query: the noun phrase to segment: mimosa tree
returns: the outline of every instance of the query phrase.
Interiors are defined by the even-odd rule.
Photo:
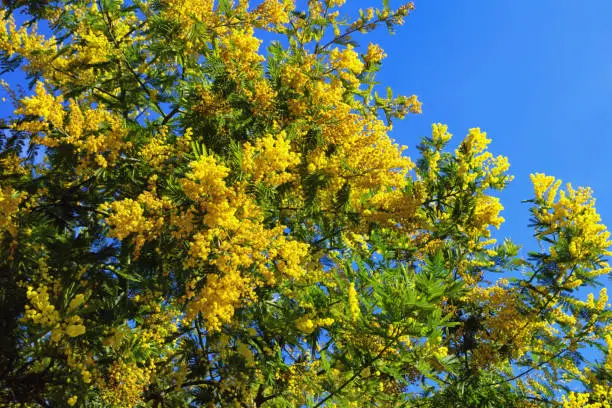
[[[605,288],[586,298],[581,294],[608,273],[609,235],[598,214],[589,188],[573,188],[543,174],[533,174],[532,228],[541,245],[523,258],[513,241],[496,242],[490,233],[504,222],[496,193],[510,182],[508,159],[489,153],[487,134],[475,127],[451,150],[447,125],[435,124],[413,160],[388,135],[393,122],[422,110],[417,96],[377,95],[375,76],[386,53],[361,35],[383,26],[393,30],[414,8],[412,2],[393,10],[388,4],[363,10],[353,19],[343,16],[342,0],[312,0],[300,8],[291,0],[268,0],[255,4],[227,0],[39,1],[4,1],[0,39],[2,72],[25,72],[26,82],[3,82],[9,99],[3,105],[0,157],[0,403],[17,407],[182,407],[187,406],[236,407],[524,407],[528,406],[609,407],[611,399],[610,313]],[[571,392],[568,385],[582,383],[585,392]]]

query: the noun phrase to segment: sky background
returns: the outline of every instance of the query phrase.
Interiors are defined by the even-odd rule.
[[[471,127],[480,127],[492,140],[490,151],[508,156],[515,179],[501,195],[505,210],[502,214],[507,220],[497,236],[510,236],[528,249],[535,249],[529,224],[529,205],[520,202],[533,196],[529,173],[541,172],[555,176],[575,186],[591,186],[594,190],[598,208],[605,224],[612,226],[612,185],[609,174],[612,161],[611,119],[612,115],[612,1],[594,0],[582,2],[559,0],[525,0],[511,1],[471,0],[456,1],[416,0],[416,9],[391,37],[383,31],[354,38],[365,45],[374,38],[388,54],[378,78],[382,86],[390,85],[396,93],[418,95],[423,104],[423,114],[411,116],[395,123],[392,135],[398,143],[409,146],[408,154],[415,156],[420,137],[431,134],[431,123],[446,123],[456,139],[462,139]],[[358,1],[360,8],[373,2]],[[611,287],[611,280],[605,280],[606,286]],[[355,7],[349,0],[346,7]]]

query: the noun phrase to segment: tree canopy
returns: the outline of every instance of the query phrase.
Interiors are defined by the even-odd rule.
[[[24,71],[25,81],[2,82],[9,99],[3,103],[0,144],[0,405],[19,407],[367,407],[610,407],[612,403],[612,312],[600,280],[609,273],[609,234],[594,206],[592,192],[539,173],[532,174],[531,220],[511,220],[530,224],[540,245],[524,255],[510,239],[497,242],[492,232],[504,222],[497,193],[511,181],[508,159],[489,152],[487,134],[476,127],[454,142],[445,124],[434,124],[412,159],[388,136],[393,122],[422,111],[418,97],[383,93],[375,78],[386,54],[360,34],[399,26],[414,8],[412,2],[393,9],[388,3],[355,12],[341,0],[266,0],[249,5],[246,0],[69,0],[4,0],[0,30],[0,71]]]

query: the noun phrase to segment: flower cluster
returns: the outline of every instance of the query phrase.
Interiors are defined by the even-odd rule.
[[[602,255],[611,255],[608,249],[612,244],[610,233],[605,225],[601,223],[601,216],[597,213],[591,189],[587,188],[575,189],[568,183],[566,189],[559,192],[561,182],[543,174],[535,174],[531,176],[534,185],[535,201],[536,206],[531,210],[537,222],[537,237],[541,239],[545,237],[554,237],[548,241],[553,243],[549,249],[551,260],[556,261],[564,273],[558,278],[569,289],[580,286],[584,278],[592,278],[608,273],[611,269],[607,262],[600,260]],[[580,270],[572,276],[565,276],[572,265],[583,265],[584,270]]]
[[[367,52],[363,58],[364,61],[367,65],[379,63],[387,56],[384,52],[382,48],[376,44],[370,43],[368,47]]]
[[[19,211],[19,205],[24,201],[27,196],[25,193],[21,193],[9,186],[0,186],[0,234],[3,232],[8,232],[11,236],[15,236],[17,232],[17,226],[15,222],[15,219]]]
[[[51,330],[50,340],[57,343],[62,337],[65,334],[72,338],[83,335],[86,331],[85,327],[80,316],[73,314],[80,305],[84,303],[85,299],[84,295],[80,294],[70,301],[67,311],[70,316],[62,317],[60,313],[50,301],[49,289],[45,286],[41,286],[36,289],[30,286],[27,289],[26,295],[29,301],[25,308],[23,320],[31,322],[47,330]]]
[[[272,186],[278,186],[293,179],[294,175],[287,171],[290,168],[295,166],[300,163],[300,158],[298,154],[291,151],[291,145],[286,139],[284,131],[275,136],[269,134],[257,140],[254,146],[247,142],[244,146],[242,166],[244,171],[248,174],[252,175],[254,182],[262,181]]]

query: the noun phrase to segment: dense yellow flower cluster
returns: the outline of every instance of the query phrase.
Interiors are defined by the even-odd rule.
[[[202,204],[204,209],[208,210],[211,204],[219,201],[229,194],[229,190],[226,186],[224,180],[229,173],[229,169],[222,164],[218,164],[216,159],[212,156],[202,155],[197,160],[190,163],[190,172],[187,173],[185,178],[181,179],[181,184],[185,192],[190,199],[194,201]]]
[[[464,187],[473,182],[479,177],[483,177],[482,186],[483,190],[489,187],[500,187],[501,176],[509,169],[509,163],[506,157],[500,156],[495,157],[485,149],[492,141],[486,137],[486,133],[477,128],[472,128],[462,142],[459,147],[455,152],[459,166],[459,172],[463,179],[463,185]],[[443,138],[451,137],[449,135],[444,135]],[[512,179],[507,177],[508,181]]]
[[[54,306],[49,301],[48,287],[43,286],[35,290],[31,287],[28,287],[27,293],[27,297],[31,304],[27,305],[24,317],[25,320],[30,320],[35,323],[48,327],[52,327],[61,320],[59,313]]]
[[[469,216],[458,222],[454,218],[453,223],[468,239],[468,247],[471,252],[486,250],[489,255],[494,254],[490,246],[497,241],[491,238],[491,227],[499,228],[504,221],[500,214],[503,208],[498,198],[485,193],[489,188],[502,189],[512,178],[506,174],[509,168],[508,158],[501,156],[494,157],[487,149],[490,141],[479,128],[472,128],[455,151],[454,157],[444,153],[444,149],[452,137],[446,125],[437,123],[432,125],[432,136],[423,147],[423,158],[427,166],[427,172],[421,175],[423,180],[416,180],[413,198],[419,205],[424,200],[432,207],[442,209],[436,215],[434,224],[442,222],[442,226],[453,218],[451,209],[469,195],[474,201],[473,211],[469,210]],[[448,197],[428,197],[432,185],[436,185],[448,170],[448,166],[442,172],[442,167],[450,164],[457,168],[458,179],[454,188],[456,192]],[[478,276],[469,276],[462,271],[468,266],[491,266],[490,261],[472,259],[458,263],[458,272],[469,284],[479,280]],[[431,250],[435,251],[439,242],[431,241],[429,245]],[[421,214],[422,221],[428,225],[431,221]],[[436,224],[428,227],[436,230]]]
[[[240,304],[243,298],[253,298],[252,288],[261,284],[274,284],[280,277],[300,278],[305,272],[302,263],[308,252],[305,244],[289,240],[283,234],[283,227],[267,230],[259,223],[243,219],[239,227],[229,235],[219,229],[209,230],[206,234],[196,233],[190,249],[191,259],[186,266],[195,266],[208,258],[209,254],[214,253],[214,259],[207,261],[217,267],[221,275],[207,275],[205,286],[195,293],[196,280],[192,284],[188,291],[189,298],[187,320],[193,319],[198,312],[203,313],[211,325],[211,330],[215,330],[230,320],[234,312],[234,308]],[[255,276],[249,276],[239,273],[242,269],[254,267],[261,276],[264,282]],[[216,247],[210,247],[213,240],[219,243]]]
[[[482,154],[485,150],[492,140],[485,137],[487,136],[486,132],[482,132],[480,128],[471,128],[468,134],[462,142],[460,149],[464,149],[467,153],[476,154],[474,155]]]
[[[321,208],[331,208],[337,193],[344,186],[351,185],[350,204],[358,211],[368,211],[365,215],[389,219],[390,211],[378,212],[377,209],[384,205],[388,210],[406,202],[397,193],[406,183],[406,173],[415,166],[410,159],[402,154],[403,148],[399,148],[388,136],[389,127],[373,115],[360,115],[353,112],[351,104],[344,96],[346,89],[341,81],[309,81],[306,73],[309,65],[306,61],[302,67],[286,66],[283,78],[288,81],[288,85],[299,89],[306,88],[310,96],[309,100],[299,99],[294,103],[290,101],[289,109],[295,114],[305,116],[304,125],[304,136],[307,132],[312,123],[318,124],[323,139],[326,143],[310,151],[306,157],[308,171],[324,174],[328,183],[319,196]],[[380,194],[375,198],[369,193],[375,190]],[[385,196],[396,195],[397,200]],[[371,202],[363,201],[366,195]],[[331,145],[333,153],[329,154]]]
[[[44,36],[37,33],[37,25],[35,24],[29,27],[30,31],[24,24],[18,30],[13,18],[9,16],[0,26],[0,49],[6,52],[8,56],[21,55],[27,56],[31,67],[42,67],[46,64],[51,62],[57,51],[56,41],[54,37],[45,40]]]
[[[253,12],[255,19],[254,24],[258,27],[268,27],[269,30],[274,31],[281,29],[277,26],[282,26],[290,22],[290,13],[295,9],[295,4],[293,0],[265,0],[259,4]]]
[[[498,214],[504,209],[499,200],[499,198],[485,195],[483,195],[477,198],[473,219],[474,227],[480,236],[489,237],[490,233],[489,227],[494,226],[498,229],[505,219]]]
[[[555,177],[551,176],[547,176],[542,173],[530,174],[531,180],[534,186],[534,193],[537,200],[541,200],[545,199],[547,204],[551,205],[556,196],[558,190],[561,184],[561,180],[556,180],[555,182]]]
[[[307,314],[295,320],[295,325],[297,329],[306,334],[310,334],[319,327],[326,327],[332,325],[336,320],[332,318],[314,318],[311,315]]]
[[[64,124],[64,118],[65,112],[63,104],[64,101],[61,95],[56,97],[48,93],[42,81],[38,81],[35,88],[35,96],[25,98],[21,101],[22,107],[16,110],[15,114],[22,114],[28,116],[34,116],[38,118],[42,118],[42,121],[30,121],[19,126],[20,130],[27,130],[34,133],[48,129],[49,124],[58,129],[62,129]]]
[[[589,293],[587,296],[586,306],[590,309],[597,312],[601,312],[605,310],[608,301],[607,288],[603,287],[600,291],[599,297],[597,301],[595,301],[593,293]]]
[[[361,314],[361,309],[360,311],[358,296],[355,288],[354,283],[350,283],[348,287],[348,302],[349,310],[351,318],[354,322],[358,320]]]
[[[187,292],[187,313],[185,320],[191,322],[199,312],[204,315],[211,331],[219,330],[222,324],[230,322],[236,308],[246,299],[253,298],[253,288],[262,284],[273,284],[281,277],[298,278],[304,274],[303,260],[308,254],[307,245],[286,238],[283,225],[270,229],[263,227],[263,213],[246,193],[244,182],[228,186],[225,181],[230,170],[211,156],[203,155],[190,164],[190,170],[180,182],[187,196],[196,203],[204,213],[200,228],[192,217],[188,224],[184,224],[181,217],[171,217],[170,222],[178,229],[177,236],[191,235],[189,256],[183,264],[189,268],[196,268],[207,263],[216,267],[220,274],[207,274],[201,286],[196,279],[190,283]],[[282,133],[275,137],[267,135],[254,145],[246,144],[243,168],[257,180],[263,180],[272,184],[288,181],[286,168],[297,163],[297,156],[291,150]],[[255,275],[246,274],[248,269],[256,271]]]
[[[316,325],[310,317],[306,315],[299,318],[295,321],[295,325],[297,329],[306,334],[310,334],[316,329]]]
[[[0,239],[3,232],[7,232],[14,237],[17,233],[17,226],[15,223],[15,218],[19,211],[19,205],[26,199],[27,195],[23,192],[19,192],[9,186],[0,186]]]
[[[367,64],[380,63],[386,56],[386,55],[381,47],[376,44],[370,43],[368,47],[367,51],[363,58],[364,62]]]
[[[487,317],[483,323],[486,329],[482,334],[490,344],[485,343],[476,351],[475,360],[484,365],[494,364],[499,357],[498,353],[490,353],[490,345],[511,345],[511,351],[514,358],[520,358],[529,350],[533,352],[538,351],[531,342],[531,334],[546,328],[547,323],[535,315],[526,315],[523,311],[524,307],[521,303],[519,292],[507,286],[507,281],[503,280],[494,286],[488,287],[474,287],[471,292],[471,297],[483,306],[483,315]]]
[[[331,66],[338,71],[340,78],[346,81],[353,86],[357,85],[359,82],[355,75],[361,73],[364,67],[363,62],[359,59],[359,55],[354,51],[352,45],[342,49],[334,48],[329,55]]]
[[[27,173],[27,171],[24,167],[24,161],[19,154],[15,153],[9,153],[4,155],[4,157],[0,158],[0,175],[23,175]]]
[[[84,152],[85,156],[80,164],[82,168],[91,164],[90,158],[93,157],[95,162],[101,167],[107,167],[108,160],[112,161],[116,160],[121,150],[131,145],[123,142],[126,131],[122,120],[110,112],[100,108],[83,110],[75,100],[70,100],[70,110],[67,114],[63,96],[54,96],[46,90],[45,85],[39,81],[36,86],[34,96],[24,98],[15,113],[37,118],[33,120],[26,120],[18,124],[17,129],[26,131],[43,136],[34,138],[36,142],[47,147],[55,147],[61,144],[69,144],[74,146],[79,153]]]
[[[75,297],[70,303],[68,310],[72,315],[68,317],[62,318],[60,313],[50,301],[49,289],[45,286],[41,286],[35,290],[33,287],[28,287],[26,295],[30,303],[25,306],[24,321],[29,321],[46,329],[51,329],[50,341],[55,342],[59,341],[64,333],[71,337],[75,337],[80,336],[85,333],[86,329],[82,322],[81,317],[72,313],[85,301],[84,295],[80,294]]]
[[[24,65],[24,70],[31,74],[42,74],[47,78],[52,78],[55,83],[62,86],[79,85],[88,85],[100,79],[100,74],[93,66],[98,63],[107,62],[110,55],[123,52],[133,42],[140,41],[143,37],[135,36],[126,41],[126,36],[134,25],[138,24],[139,18],[135,13],[125,14],[113,21],[111,36],[116,40],[112,45],[110,39],[100,25],[94,24],[85,17],[86,13],[90,15],[101,14],[95,4],[89,8],[85,8],[81,5],[66,5],[62,13],[48,15],[55,24],[61,16],[71,14],[75,21],[73,37],[76,41],[71,44],[70,52],[60,52],[60,44],[55,37],[46,38],[42,35],[38,34],[36,24],[29,27],[24,25],[17,30],[14,21],[10,16],[0,28],[0,49],[11,55],[16,54],[26,57],[27,61]]]
[[[442,359],[448,355],[448,347],[441,345],[441,338],[428,339],[428,340],[423,346],[421,351],[424,356],[432,356],[438,359]]]
[[[600,385],[598,384],[593,387],[593,393],[583,393],[571,392],[567,395],[562,396],[563,403],[562,408],[612,408],[612,387]]]
[[[197,315],[197,313],[201,313],[206,317],[208,329],[213,332],[220,330],[222,324],[230,322],[234,314],[235,308],[245,296],[253,295],[249,279],[242,277],[239,271],[232,271],[221,276],[211,274],[207,275],[205,286],[201,290],[196,297],[188,303],[185,321],[190,323]]]
[[[253,81],[253,90],[245,88],[244,92],[251,102],[253,107],[253,111],[254,115],[262,116],[270,112],[277,94],[266,77]]]
[[[448,142],[452,138],[452,134],[448,132],[448,126],[444,124],[438,123],[434,123],[436,124],[432,124],[432,139],[436,145],[442,145]]]
[[[142,234],[151,229],[147,227],[143,209],[137,201],[130,199],[125,199],[121,201],[116,201],[110,204],[106,203],[101,206],[101,210],[112,212],[107,219],[107,223],[113,228],[112,232],[113,236],[120,240],[124,240],[128,235],[135,233]]]
[[[220,43],[221,48],[220,55],[230,76],[235,79],[241,76],[251,79],[258,77],[264,57],[258,54],[258,50],[261,43],[260,39],[254,36],[254,32],[252,27],[243,31],[239,30],[232,30],[220,38]]]
[[[70,337],[76,337],[81,335],[85,333],[86,329],[82,322],[81,318],[78,316],[72,316],[68,321],[69,324],[64,329],[66,334]]]
[[[108,61],[108,55],[112,53],[112,47],[109,41],[103,31],[94,32],[89,28],[84,28],[80,35],[81,45],[77,47],[77,50],[80,61],[85,64],[99,64]],[[120,35],[122,34],[118,33],[116,34]]]
[[[275,136],[269,135],[257,139],[254,146],[247,142],[244,146],[242,166],[244,171],[248,174],[252,175],[254,182],[262,181],[272,186],[277,186],[295,178],[295,176],[286,170],[300,163],[300,156],[296,153],[291,151],[291,145],[286,139],[286,133],[282,132]]]
[[[560,191],[558,198],[557,193],[561,182],[543,174],[535,174],[531,176],[534,186],[537,207],[532,210],[536,218],[544,227],[539,235],[543,236],[556,233],[558,242],[569,242],[568,250],[574,262],[589,261],[611,253],[608,249],[612,244],[610,233],[605,225],[601,223],[601,218],[595,208],[595,201],[592,197],[592,191],[588,188],[581,188],[575,189],[568,183],[565,191]],[[590,272],[590,276],[597,276],[607,273],[611,270],[607,262],[602,262],[596,270]],[[551,247],[551,255],[556,257],[557,248]]]
[[[551,312],[557,322],[571,326],[576,325],[577,321],[576,317],[574,315],[565,313],[562,309],[561,307],[554,307]]]
[[[277,256],[275,260],[276,268],[283,275],[281,276],[297,279],[303,276],[306,272],[304,261],[307,257],[308,253],[308,245],[294,240],[290,240],[286,237],[280,234],[276,237],[274,245],[276,249]]]
[[[214,2],[213,0],[203,0],[205,1],[189,0],[185,1],[179,0],[170,0],[166,2],[168,8],[169,14],[178,20],[187,21],[193,19],[203,23],[211,23],[215,20],[215,16],[213,12]]]
[[[156,235],[157,230],[159,230],[164,223],[163,218],[159,217],[159,213],[164,205],[162,201],[158,200],[149,192],[145,192],[135,200],[129,198],[100,205],[100,210],[109,214],[105,219],[106,223],[111,227],[109,235],[123,241],[129,236],[133,236],[133,242],[135,246],[135,253],[137,256],[145,242]],[[154,216],[145,217],[145,208],[148,210],[149,214]],[[157,215],[158,218],[153,217]]]
[[[139,150],[139,156],[145,161],[157,169],[161,169],[162,164],[171,157],[171,154],[174,153],[174,146],[169,145],[166,140],[168,132],[168,130],[165,126],[160,132],[153,135]]]
[[[606,335],[604,339],[607,347],[606,359],[604,364],[604,368],[607,370],[612,370],[612,335],[608,334],[609,335]]]
[[[148,365],[142,366],[133,361],[127,361],[122,359],[115,362],[111,367],[104,379],[99,379],[97,385],[100,388],[102,400],[111,406],[119,408],[127,408],[136,406],[142,402],[143,393],[150,382],[151,375],[153,374],[155,367],[154,361],[152,359]]]
[[[307,56],[302,64],[287,64],[282,67],[282,74],[281,79],[283,84],[296,91],[302,91],[306,86],[310,86],[309,76],[307,74],[312,67],[313,59]],[[293,113],[297,115],[297,111]],[[291,99],[289,102],[293,102]]]

